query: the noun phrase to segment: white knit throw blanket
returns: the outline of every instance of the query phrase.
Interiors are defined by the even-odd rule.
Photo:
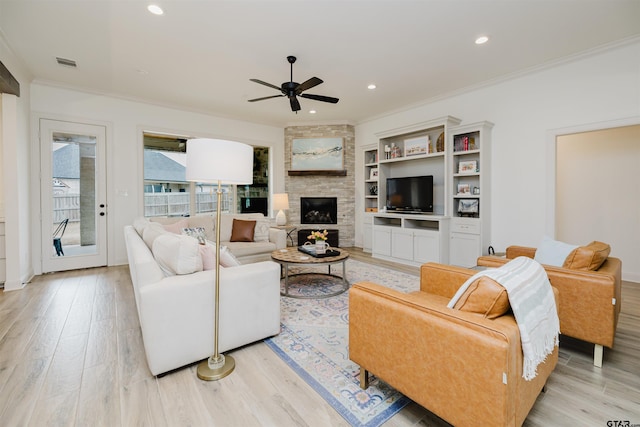
[[[499,268],[483,270],[469,278],[460,288],[447,306],[452,309],[459,298],[473,281],[482,276],[490,277],[506,289],[511,307],[520,331],[524,359],[523,370],[523,376],[525,380],[532,380],[537,374],[537,366],[545,360],[547,355],[551,354],[559,342],[559,321],[553,291],[544,268],[537,262],[527,257],[518,257]]]

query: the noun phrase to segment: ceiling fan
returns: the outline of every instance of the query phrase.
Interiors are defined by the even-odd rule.
[[[339,101],[339,99],[320,95],[308,94],[303,92],[316,86],[324,82],[315,76],[302,83],[293,82],[293,65],[296,61],[296,56],[288,56],[287,59],[291,66],[291,77],[289,82],[284,82],[280,87],[263,81],[258,79],[251,79],[249,80],[275,89],[281,92],[281,94],[247,100],[250,102],[254,102],[279,97],[287,96],[289,99],[292,111],[297,113],[301,108],[297,96],[318,101],[327,102],[335,104]]]

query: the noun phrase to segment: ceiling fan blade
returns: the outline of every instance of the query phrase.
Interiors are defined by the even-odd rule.
[[[267,86],[275,89],[279,91],[281,91],[281,88],[272,84],[268,83],[258,79],[249,79],[250,81]]]
[[[295,90],[297,95],[302,94],[300,93],[304,91],[314,87],[324,82],[320,79],[316,77],[313,77],[298,85]]]
[[[333,104],[338,103],[339,99],[340,98],[336,98],[319,95],[309,94],[300,94],[301,97],[319,101],[333,103]]]
[[[289,98],[292,111],[296,112],[300,110],[301,108],[299,102],[295,96],[293,96]]]
[[[264,97],[252,99],[248,100],[248,102],[252,102],[264,100],[279,97],[281,97],[286,96],[281,94],[282,95],[276,95]]]

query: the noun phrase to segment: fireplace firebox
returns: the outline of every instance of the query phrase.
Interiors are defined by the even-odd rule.
[[[300,220],[301,224],[337,224],[337,198],[333,197],[301,197],[301,218]]]

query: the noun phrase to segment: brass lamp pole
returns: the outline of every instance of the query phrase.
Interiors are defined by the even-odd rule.
[[[197,370],[198,378],[208,381],[218,380],[230,374],[235,369],[235,360],[230,356],[225,356],[218,351],[219,326],[220,284],[220,235],[222,182],[233,184],[251,184],[253,179],[253,147],[237,142],[212,139],[192,139],[187,142],[187,156],[186,177],[188,181],[192,181],[208,183],[217,183],[217,198],[215,236],[216,249],[215,266],[214,309],[214,342],[213,355],[198,365]]]

